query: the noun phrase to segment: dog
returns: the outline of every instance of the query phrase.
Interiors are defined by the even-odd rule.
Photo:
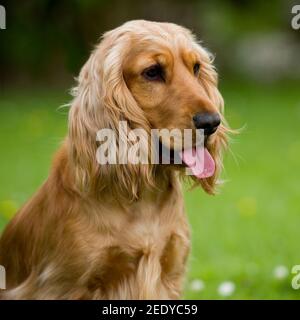
[[[181,299],[190,246],[190,233],[182,196],[181,177],[189,177],[211,195],[215,192],[222,166],[222,154],[227,144],[228,127],[223,115],[224,103],[217,86],[218,79],[211,54],[197,42],[195,36],[187,29],[176,24],[137,20],[130,21],[111,31],[105,33],[80,72],[70,105],[68,133],[56,155],[48,178],[33,197],[22,207],[5,229],[0,240],[0,264],[5,267],[7,275],[7,290],[2,291],[1,299]],[[204,160],[211,171],[209,175],[185,175],[189,165],[187,158],[188,150],[180,150],[174,141],[167,147],[174,152],[179,151],[183,159],[183,164],[141,163],[113,164],[100,165],[95,159],[99,143],[96,138],[99,129],[108,128],[117,132],[119,121],[125,121],[131,130],[141,128],[148,133],[153,129],[203,130],[205,139]]]

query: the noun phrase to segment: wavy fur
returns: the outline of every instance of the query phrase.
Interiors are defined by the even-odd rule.
[[[148,133],[143,139],[143,146],[148,149],[150,129],[166,126],[170,128],[178,126],[183,130],[191,125],[191,116],[198,110],[218,111],[223,114],[223,100],[217,88],[217,74],[212,64],[212,57],[196,40],[188,30],[173,24],[142,21],[131,21],[105,34],[80,72],[77,87],[72,90],[73,100],[70,105],[68,135],[56,156],[48,179],[32,198],[23,206],[4,231],[0,241],[0,264],[6,266],[8,291],[3,292],[2,298],[11,299],[173,299],[181,296],[187,258],[190,245],[189,229],[185,213],[179,178],[182,167],[141,164],[98,165],[95,157],[98,145],[96,139],[97,131],[103,128],[113,129],[118,137],[118,122],[126,120],[130,129],[142,128]],[[209,138],[207,146],[215,161],[217,168],[214,176],[199,182],[206,192],[213,193],[222,167],[222,151],[227,144],[226,135],[228,130],[224,118],[221,127]],[[168,70],[166,84],[146,82],[141,75],[140,64],[147,64],[150,59],[158,59]],[[199,78],[195,78],[189,70],[192,59],[200,59],[201,71]],[[130,147],[134,142],[122,135],[116,144],[127,143]]]

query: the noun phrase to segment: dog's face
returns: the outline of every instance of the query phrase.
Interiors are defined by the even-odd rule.
[[[97,131],[102,128],[109,128],[117,131],[119,121],[127,120],[131,129],[141,128],[148,132],[152,129],[166,129],[169,133],[175,129],[180,130],[181,134],[178,138],[173,136],[168,145],[160,140],[162,144],[176,153],[180,153],[186,165],[190,166],[185,159],[193,153],[195,148],[195,129],[203,129],[205,136],[204,156],[213,167],[209,174],[195,175],[206,191],[212,192],[222,165],[221,154],[222,146],[226,145],[226,136],[227,128],[222,114],[223,110],[223,100],[217,88],[217,74],[214,69],[210,54],[196,42],[189,30],[174,24],[153,22],[138,20],[129,22],[105,34],[102,41],[97,47],[81,71],[75,99],[70,114],[70,137],[73,144],[74,157],[81,167],[84,173],[77,174],[88,181],[84,175],[93,176],[99,172],[103,175],[105,171],[107,177],[124,175],[124,183],[127,189],[134,187],[138,188],[138,184],[143,178],[147,183],[151,178],[152,165],[140,166],[114,166],[99,168],[89,162],[95,151],[96,146],[93,141]],[[192,142],[187,146],[183,140],[184,129],[192,129]],[[91,172],[85,172],[86,162],[92,168]],[[88,138],[90,143],[83,143]],[[132,177],[130,182],[127,177]]]
[[[208,52],[198,45],[186,29],[170,24],[159,24],[160,28],[165,30],[168,35],[167,38],[164,33],[146,37],[132,37],[130,48],[124,58],[122,66],[123,76],[127,86],[138,105],[143,111],[152,129],[166,129],[160,137],[160,144],[171,150],[172,164],[177,155],[182,158],[183,164],[192,168],[193,174],[200,180],[214,175],[216,164],[209,150],[218,137],[218,129],[221,123],[222,99],[217,89],[216,76]],[[204,134],[205,148],[194,148],[200,143],[196,139],[196,129],[202,129]],[[194,156],[204,159],[204,165],[196,167],[194,163],[191,167],[188,164],[189,159]],[[184,141],[185,129],[190,129],[192,134],[190,141]],[[174,132],[174,128],[177,130],[170,140],[170,132]]]
[[[187,30],[176,25],[168,24],[159,24],[161,28],[165,28],[168,35],[168,39],[163,35],[149,36],[144,39],[138,36],[132,37],[130,47],[123,60],[122,71],[126,84],[135,100],[146,116],[152,128],[157,129],[180,130],[181,134],[178,138],[175,133],[174,139],[168,140],[169,144],[167,147],[177,150],[181,149],[183,142],[184,129],[192,129],[193,141],[191,147],[195,144],[195,129],[203,129],[206,144],[214,140],[211,135],[217,136],[219,126],[221,122],[222,100],[216,85],[216,77],[209,54],[201,47],[195,41]]]

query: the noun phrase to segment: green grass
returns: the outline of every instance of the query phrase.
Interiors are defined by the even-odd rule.
[[[187,210],[192,230],[192,248],[185,297],[193,299],[220,299],[217,289],[220,283],[227,280],[234,282],[237,289],[229,299],[300,299],[300,292],[291,288],[292,273],[282,280],[275,279],[273,275],[274,268],[279,265],[285,265],[290,272],[293,265],[300,264],[300,134],[300,105],[299,84],[290,84],[262,87],[251,85],[233,83],[222,87],[222,91],[225,98],[227,118],[232,127],[238,128],[246,126],[240,135],[235,137],[231,147],[233,155],[228,152],[225,159],[225,171],[223,176],[227,181],[218,196],[209,196],[198,190],[185,193]],[[0,101],[0,148],[1,152],[0,169],[0,228],[4,227],[15,211],[37,188],[47,176],[51,158],[59,143],[66,133],[67,116],[65,111],[56,108],[69,100],[65,92],[36,90],[21,92],[12,90],[3,94]],[[194,279],[202,279],[205,283],[204,291],[196,292],[189,289],[189,282]]]

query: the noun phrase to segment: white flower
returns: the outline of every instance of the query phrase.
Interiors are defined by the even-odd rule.
[[[203,290],[205,288],[205,284],[202,280],[198,279],[194,279],[196,280],[191,281],[190,286],[190,290],[194,291],[198,291],[198,292]]]
[[[233,294],[235,290],[235,284],[233,282],[229,281],[225,281],[220,284],[218,288],[218,294],[224,297],[227,297]]]
[[[275,267],[273,273],[274,277],[279,280],[285,279],[288,276],[289,272],[288,268],[285,266],[283,265],[279,265]]]

